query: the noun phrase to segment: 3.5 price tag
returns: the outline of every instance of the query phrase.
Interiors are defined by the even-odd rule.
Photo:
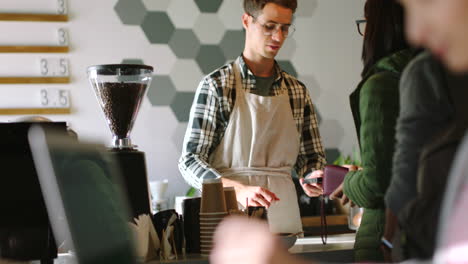
[[[70,106],[70,94],[68,90],[62,89],[48,88],[46,89],[41,89],[40,92],[40,104],[42,107],[55,108],[69,108]]]
[[[67,76],[69,75],[68,64],[68,60],[64,58],[42,58],[40,61],[40,67],[41,75],[44,76]]]

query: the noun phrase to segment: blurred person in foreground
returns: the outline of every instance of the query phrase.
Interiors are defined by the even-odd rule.
[[[302,264],[309,263],[292,256],[282,244],[278,236],[274,236],[269,230],[268,226],[262,221],[239,216],[237,217],[228,217],[220,224],[214,237],[214,247],[210,259],[210,263],[217,264],[286,264]]]
[[[432,0],[428,1],[414,0],[399,0],[405,8],[407,20],[406,29],[406,33],[409,41],[416,46],[422,46],[430,49],[435,56],[439,58],[452,70],[456,72],[468,72],[468,1],[464,0]]]
[[[468,108],[466,102],[468,98],[468,74],[455,74],[446,69],[439,59],[429,52],[424,52],[410,63],[403,73],[400,85],[400,114],[397,122],[395,154],[393,158],[393,169],[391,183],[385,196],[385,200],[387,208],[385,230],[382,240],[388,243],[381,246],[387,261],[395,261],[410,258],[416,258],[427,259],[432,257],[435,246],[435,239],[441,202],[454,156],[457,149],[466,130],[468,118]],[[394,255],[393,259],[388,257]]]
[[[413,44],[428,48],[452,70],[456,72],[468,72],[468,0],[434,0],[428,1],[406,0],[400,0],[406,9],[407,23],[406,33],[409,39]],[[468,141],[465,135],[465,140],[457,152],[450,174],[442,204],[442,213],[440,214],[439,227],[437,238],[437,247],[434,259],[434,263],[468,263],[468,230],[465,226],[468,219],[466,211],[468,207]]]
[[[385,196],[386,211],[385,230],[382,240],[391,244],[381,246],[387,261],[398,260],[415,257],[422,258],[431,257],[434,249],[436,229],[438,218],[429,215],[437,215],[440,211],[440,201],[449,173],[447,169],[452,163],[454,151],[446,151],[457,146],[465,129],[463,125],[466,109],[464,101],[458,98],[467,98],[468,75],[453,74],[433,55],[429,51],[424,51],[408,65],[403,74],[400,83],[400,113],[397,121],[395,153],[393,159],[392,180]],[[462,126],[458,125],[457,132],[453,127],[461,122]]]

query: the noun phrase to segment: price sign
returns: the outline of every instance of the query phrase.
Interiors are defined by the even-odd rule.
[[[57,76],[67,76],[69,75],[68,64],[68,60],[64,58],[44,58],[40,59],[40,71],[42,76],[50,76],[48,77]]]
[[[68,33],[66,29],[62,28],[58,29],[58,39],[59,45],[63,45],[64,46],[68,44]]]
[[[39,100],[41,107],[54,108],[69,108],[70,106],[70,94],[68,90],[62,89],[49,88],[45,89],[41,89],[40,92],[39,96]]]
[[[65,0],[57,0],[57,4],[58,4],[57,10],[58,14],[66,14],[67,12],[67,4]]]

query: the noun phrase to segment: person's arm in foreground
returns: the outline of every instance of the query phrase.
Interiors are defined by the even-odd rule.
[[[214,236],[214,247],[210,256],[210,263],[217,264],[286,264],[304,264],[309,263],[292,256],[282,244],[278,237],[274,236],[269,230],[268,225],[264,222],[257,220],[250,219],[246,217],[228,217],[220,223]]]

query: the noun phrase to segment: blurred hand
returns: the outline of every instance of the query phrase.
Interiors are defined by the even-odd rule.
[[[248,202],[248,206],[263,206],[269,208],[272,203],[280,200],[276,195],[276,194],[263,187],[243,185],[237,189],[236,193],[237,199],[244,207],[247,207],[247,200]]]
[[[355,204],[344,194],[343,190],[344,186],[344,182],[343,182],[334,190],[330,196],[330,199],[341,199],[341,204],[344,205],[350,202],[350,206],[354,206]]]
[[[349,171],[352,171],[361,170],[362,168],[358,166],[350,164],[345,164],[340,166],[348,168]]]
[[[313,184],[308,183],[304,183],[304,178],[300,178],[299,180],[304,191],[309,197],[316,197],[322,194],[323,194],[323,189],[322,184],[316,183],[311,183]],[[323,178],[323,171],[321,170],[316,170],[310,174],[306,177],[307,179],[312,178]]]
[[[295,264],[299,264],[303,262],[290,255],[285,247],[282,246],[281,242],[277,237],[270,233],[268,225],[264,222],[246,217],[238,217],[228,217],[220,223],[214,236],[214,246],[210,256],[210,263],[217,264],[236,264],[240,263],[247,264],[278,264],[282,263]]]
[[[384,261],[387,263],[393,263],[392,254],[392,252],[386,247],[382,245],[381,244],[380,249],[382,252],[384,257]]]

